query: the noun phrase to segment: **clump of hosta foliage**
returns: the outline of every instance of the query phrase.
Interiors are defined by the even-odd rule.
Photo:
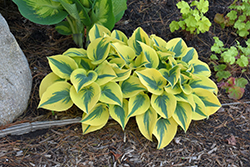
[[[70,108],[74,104],[84,112],[81,120],[83,133],[84,134],[100,129],[106,124],[110,116],[120,124],[123,130],[131,117],[135,117],[140,131],[146,138],[152,141],[152,135],[154,135],[158,141],[158,150],[167,146],[176,134],[178,125],[186,132],[190,124],[191,120],[200,120],[208,117],[219,109],[221,105],[216,96],[218,90],[216,85],[209,77],[211,73],[208,65],[198,59],[198,55],[195,49],[191,47],[187,47],[184,41],[180,38],[176,38],[167,42],[155,35],[148,36],[141,28],[137,28],[129,39],[119,30],[110,31],[101,25],[94,25],[89,34],[91,42],[86,50],[82,49],[74,48],[69,49],[61,55],[57,55],[48,57],[49,64],[52,72],[45,77],[40,86],[40,94],[41,100],[39,104],[39,108],[57,111],[64,111]]]
[[[173,32],[176,30],[179,30],[180,27],[183,30],[189,31],[192,34],[196,34],[203,33],[209,31],[211,24],[210,20],[204,15],[208,10],[209,4],[208,0],[203,0],[197,1],[195,0],[189,5],[187,2],[183,1],[178,2],[176,5],[182,14],[180,21],[172,21],[169,26],[170,26],[170,31]]]

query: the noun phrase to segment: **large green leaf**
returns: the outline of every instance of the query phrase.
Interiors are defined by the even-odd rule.
[[[113,12],[113,13],[115,17],[115,22],[117,22],[121,19],[123,15],[125,10],[127,9],[127,3],[126,5],[127,0],[112,0]],[[123,12],[122,14],[120,13]]]
[[[173,88],[178,81],[180,77],[180,67],[178,66],[176,66],[170,69],[171,70],[164,69],[160,69],[159,71],[166,80],[171,84],[172,88]]]
[[[176,102],[176,97],[172,94],[168,93],[164,91],[165,92],[161,95],[154,95],[154,93],[151,97],[151,105],[160,116],[164,118],[170,118],[173,114],[175,110],[177,101]]]
[[[148,91],[154,94],[159,95],[163,93],[163,88],[166,84],[166,81],[159,71],[155,69],[151,68],[151,69],[148,68],[141,71],[136,71],[137,76],[138,75],[141,82],[146,88],[147,86]]]
[[[121,42],[115,42],[117,43],[112,43],[111,46],[115,49],[119,56],[121,58],[125,61],[128,66],[131,62],[132,62],[136,55],[134,51],[131,47],[128,46],[120,43]]]
[[[123,98],[121,89],[119,85],[117,83],[113,82],[110,82],[106,84],[101,86],[101,96],[99,100],[102,102],[109,104],[113,104],[117,105],[122,106],[122,102]]]
[[[136,121],[140,131],[148,140],[152,141],[152,135],[155,125],[157,121],[157,114],[155,110],[151,107],[143,114],[139,115],[136,116]]]
[[[103,26],[99,24],[94,24],[92,28],[90,29],[88,34],[89,36],[90,42],[92,42],[96,39],[101,37],[105,37],[103,36],[106,34],[110,35],[111,34],[110,30]]]
[[[96,81],[96,83],[100,84],[98,85],[103,85],[116,78],[117,76],[115,72],[109,63],[106,60],[96,68],[95,71],[98,75],[98,77]]]
[[[177,131],[177,127],[178,125],[173,118],[166,119],[162,118],[158,118],[156,125],[153,131],[153,135],[155,136],[158,141],[158,144],[157,149],[161,149],[168,145],[171,142],[175,135]]]
[[[134,96],[129,99],[129,104],[127,105],[129,105],[128,109],[129,107],[128,116],[126,117],[130,117],[143,114],[144,113],[149,109],[150,105],[150,100],[147,94],[146,94],[142,92]]]
[[[70,108],[73,104],[73,103],[70,96],[70,89],[71,85],[68,83],[64,81],[57,81],[46,89],[46,90],[43,94],[40,102],[38,106],[38,108],[42,108],[55,111],[64,111]]]
[[[75,105],[81,109],[83,111],[87,113],[95,106],[99,99],[101,95],[101,91],[100,87],[97,83],[93,82],[93,83],[83,88],[77,93],[73,85],[70,90],[70,96]]]
[[[78,66],[76,62],[71,58],[67,56],[59,55],[55,55],[57,56],[52,56],[48,57],[49,63],[51,69],[55,74],[61,78],[66,79],[70,79],[70,76],[73,71],[78,68]]]
[[[20,12],[24,17],[35,23],[45,25],[49,25],[56,24],[60,22],[64,19],[65,19],[68,14],[67,12],[63,10],[63,8],[59,2],[56,2],[52,0],[41,1],[33,0],[13,0],[13,2],[17,5]]]

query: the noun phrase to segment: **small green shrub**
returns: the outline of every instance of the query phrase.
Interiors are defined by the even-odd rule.
[[[169,26],[170,26],[170,31],[173,32],[176,30],[179,30],[179,28],[183,28],[181,29],[184,30],[189,31],[192,35],[193,33],[197,34],[202,33],[209,31],[211,24],[210,20],[205,16],[204,15],[208,10],[209,4],[208,0],[201,0],[199,1],[193,0],[190,6],[186,1],[181,1],[177,3],[177,7],[179,8],[181,13],[182,13],[182,17],[180,21],[172,21]],[[191,7],[195,6],[195,8],[194,9]]]
[[[49,64],[52,71],[42,80],[39,91],[41,100],[38,107],[50,110],[59,111],[64,111],[70,108],[74,104],[83,111],[82,128],[84,134],[100,129],[106,124],[110,116],[120,124],[123,130],[130,118],[135,116],[140,131],[147,139],[152,141],[152,134],[158,139],[158,150],[167,146],[176,134],[178,124],[186,132],[190,124],[191,120],[200,120],[206,118],[217,111],[221,105],[216,96],[218,90],[216,84],[208,78],[212,74],[207,64],[198,59],[198,55],[195,49],[191,47],[187,47],[184,41],[180,38],[176,38],[167,42],[155,35],[148,36],[140,27],[135,30],[130,38],[127,38],[121,31],[117,30],[110,31],[101,25],[94,25],[88,34],[91,42],[88,46],[87,50],[74,48],[71,48],[62,54],[48,57]]]

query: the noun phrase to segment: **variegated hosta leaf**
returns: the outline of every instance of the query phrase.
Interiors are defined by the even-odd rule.
[[[187,46],[185,42],[180,38],[175,38],[167,42],[167,44],[166,48],[170,50],[171,51],[175,52],[175,57],[182,57],[186,55],[187,50]]]
[[[170,58],[168,57],[174,57],[175,55],[175,53],[171,51],[167,51],[163,52],[161,51],[157,51],[158,57],[159,55],[160,60],[165,61],[166,61]]]
[[[173,115],[174,120],[180,125],[185,132],[186,132],[191,122],[192,115],[192,111],[193,112],[191,107],[188,103],[179,101],[178,100],[177,105],[175,111]]]
[[[99,85],[97,83],[93,82],[93,83],[87,86],[82,89],[77,93],[73,85],[70,90],[70,96],[75,105],[85,112],[87,113],[95,106],[99,99],[101,94],[101,90]]]
[[[177,101],[176,102],[176,97],[172,94],[168,93],[164,91],[165,92],[161,95],[154,95],[154,93],[151,97],[151,105],[160,116],[164,118],[170,118],[173,114],[175,110]]]
[[[55,73],[52,72],[50,73],[44,77],[42,81],[41,82],[40,86],[39,87],[39,94],[40,100],[43,94],[49,86],[58,81],[63,81],[63,79],[62,79],[55,74]]]
[[[88,33],[91,44],[95,39],[102,37],[104,37],[104,33],[108,34],[109,36],[111,33],[106,27],[99,24],[94,24],[93,26],[89,31],[89,33]]]
[[[85,49],[81,48],[71,48],[69,49],[63,53],[64,56],[68,56],[72,58],[75,57],[87,57],[87,51]]]
[[[136,57],[135,61],[134,61],[130,64],[130,68],[137,68],[135,69],[139,68],[144,65],[148,64],[149,62],[146,57],[145,57],[143,53],[142,53]]]
[[[120,124],[123,130],[124,130],[127,123],[129,119],[127,116],[128,116],[128,101],[125,99],[123,99],[123,104],[122,106],[116,105],[109,105],[109,110],[110,116]]]
[[[130,47],[121,43],[117,42],[113,43],[111,45],[116,51],[120,58],[122,58],[126,63],[128,65],[132,62],[136,55],[133,49]]]
[[[196,50],[192,47],[188,47],[186,53],[182,58],[182,61],[186,62],[187,63],[188,63],[192,60],[198,60],[198,54]]]
[[[95,67],[96,66],[92,64],[90,59],[86,58],[77,57],[73,57],[73,58],[78,65],[79,68],[82,68],[88,71],[89,70],[93,70]]]
[[[200,98],[194,94],[192,94],[193,96],[194,101],[196,105],[195,109],[192,113],[192,120],[201,120],[205,118],[208,118],[208,116],[205,105],[204,104]]]
[[[130,117],[142,114],[144,113],[149,109],[150,105],[150,100],[147,94],[146,94],[142,92],[134,96],[129,99],[129,105],[128,103],[129,107],[128,106],[129,110],[127,118],[128,117]]]
[[[59,55],[55,55],[57,56],[52,56],[48,57],[49,63],[51,69],[55,74],[61,78],[66,79],[70,79],[70,76],[73,71],[78,68],[78,66],[76,62],[71,58],[67,56]]]
[[[162,118],[158,118],[156,125],[153,131],[153,135],[155,136],[158,141],[158,144],[157,149],[161,149],[168,145],[173,139],[177,131],[177,127],[178,125],[173,118],[166,119]]]
[[[126,63],[123,59],[119,57],[120,58],[112,58],[109,62],[110,64],[114,64],[120,68],[123,68]]]
[[[141,83],[138,77],[134,76],[130,76],[128,79],[122,82],[120,82],[120,86],[123,94],[123,98],[128,98],[134,96],[139,93],[143,91],[146,91],[146,89]]]
[[[175,96],[177,101],[179,101],[186,102],[190,104],[193,110],[195,110],[195,105],[196,107],[192,94],[186,94],[182,92],[180,94],[176,94]]]
[[[96,81],[96,83],[100,84],[98,85],[103,85],[116,78],[117,76],[115,72],[112,68],[110,64],[105,60],[105,61],[96,68],[95,71],[98,75],[98,77]]]
[[[218,88],[216,84],[210,79],[208,77],[202,76],[200,74],[199,79],[196,79],[190,80],[189,86],[190,85],[192,89],[200,88],[208,90],[216,94],[218,93]]]
[[[191,64],[192,64],[194,68],[194,70],[193,74],[197,75],[201,75],[204,76],[209,77],[211,76],[211,72],[209,66],[205,63],[199,60],[193,60],[188,63]]]
[[[121,69],[118,67],[113,67],[113,69],[115,72],[117,76],[113,81],[115,82],[119,81],[123,81],[127,79],[130,75],[131,73],[131,69]]]
[[[150,38],[153,42],[153,48],[154,46],[155,50],[159,51],[157,50],[165,50],[166,48],[167,42],[160,37],[159,37],[154,34],[153,34],[149,36],[151,37]]]
[[[137,41],[143,42],[144,43],[148,45],[150,45],[149,37],[148,36],[144,30],[140,27],[138,27],[133,33],[131,37],[128,40],[128,45],[134,49],[136,53],[136,55],[140,55],[142,51],[142,49],[140,45]]]
[[[102,128],[106,125],[107,122],[103,124],[98,126],[95,126],[82,123],[82,129],[83,135],[87,134],[91,132],[93,132]]]
[[[173,94],[176,95],[174,94],[179,94],[183,91],[182,90],[179,85],[180,84],[174,84],[176,85],[172,88],[171,84],[168,84],[168,85],[164,87],[164,88],[167,93]]]
[[[38,108],[42,108],[55,111],[64,111],[70,108],[73,104],[72,99],[71,101],[70,93],[69,93],[71,85],[65,81],[58,81],[56,82],[47,88],[47,89],[43,94],[40,102],[38,106]]]
[[[162,94],[163,90],[163,88],[166,84],[166,81],[159,71],[155,69],[151,68],[152,69],[147,68],[147,69],[140,71],[136,71],[137,76],[138,75],[141,82],[146,88],[147,86],[148,91],[156,95],[158,95]]]
[[[108,109],[106,105],[102,103],[97,103],[99,104],[96,104],[94,108],[91,109],[89,113],[84,116],[80,122],[82,122],[84,124],[95,126],[99,126],[104,124],[108,121],[109,115]]]
[[[87,54],[89,59],[92,60],[92,64],[99,64],[105,60],[108,56],[110,48],[110,44],[108,43],[111,41],[106,38],[99,38],[90,43],[87,49]]]
[[[180,87],[182,89],[183,93],[187,94],[191,94],[192,93],[192,89],[190,85],[188,84],[181,84]]]
[[[115,38],[125,43],[126,44],[127,44],[127,40],[128,40],[127,36],[121,31],[117,30],[113,30],[111,34],[111,37]]]
[[[168,58],[168,64],[172,65],[171,66],[171,68],[172,68],[177,65],[177,62],[174,57],[170,56]]]
[[[74,70],[71,75],[70,78],[71,82],[75,88],[77,92],[77,93],[84,87],[89,85],[94,82],[97,78],[98,77],[96,72],[91,70],[87,72],[87,71],[81,68],[77,68],[79,69]]]
[[[164,69],[160,69],[159,71],[166,80],[171,84],[172,88],[173,88],[178,81],[180,77],[180,70],[179,66],[176,66],[170,69],[171,70]]]
[[[221,106],[221,105],[218,99],[213,93],[208,90],[203,89],[200,88],[194,89],[195,96],[196,94],[202,101],[205,105],[206,109],[208,115],[211,115],[215,113]]]
[[[145,44],[145,43],[138,41],[142,49],[144,55],[149,62],[150,63],[145,64],[145,67],[150,68],[157,68],[159,64],[159,59],[158,55],[155,50],[148,45]]]
[[[157,121],[157,114],[155,110],[151,107],[143,114],[139,115],[136,116],[136,121],[140,131],[148,140],[152,141],[152,134]]]
[[[119,85],[117,83],[113,82],[110,82],[106,84],[101,86],[101,96],[99,100],[102,102],[109,104],[113,104],[117,105],[122,106],[122,102],[123,98],[121,89]]]

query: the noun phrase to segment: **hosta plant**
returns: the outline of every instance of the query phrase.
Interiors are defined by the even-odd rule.
[[[202,0],[198,1],[194,0],[190,5],[186,2],[182,0],[176,4],[182,14],[182,17],[180,21],[172,21],[169,26],[170,26],[170,31],[173,32],[180,29],[188,31],[192,34],[196,34],[203,33],[209,31],[211,24],[210,20],[204,15],[208,10],[209,4],[208,0]],[[195,8],[192,7],[196,6],[195,7]]]
[[[45,25],[49,25],[56,24],[56,30],[63,35],[72,35],[75,43],[83,48],[83,43],[87,43],[84,40],[85,31],[86,29],[88,34],[88,30],[96,23],[103,25],[110,30],[112,30],[116,22],[118,22],[122,17],[127,7],[126,2],[128,0],[13,0],[14,3],[16,3],[21,14],[26,18],[35,23]]]
[[[41,100],[38,107],[50,110],[59,111],[63,111],[68,109],[74,104],[84,112],[81,120],[83,133],[84,134],[100,129],[107,123],[109,116],[118,122],[123,130],[131,117],[135,117],[138,126],[140,131],[147,139],[152,141],[152,135],[154,135],[158,141],[158,150],[167,146],[176,134],[178,125],[186,132],[190,124],[191,120],[200,120],[208,117],[219,109],[221,105],[216,96],[218,90],[216,85],[209,77],[211,73],[208,65],[198,59],[198,55],[195,49],[187,46],[181,38],[176,38],[167,42],[155,35],[148,36],[141,28],[137,28],[133,33],[131,37],[127,38],[121,31],[117,30],[110,31],[101,25],[94,25],[88,34],[91,42],[86,50],[83,49],[71,48],[62,54],[48,57],[49,64],[52,72],[43,79],[40,86],[40,94]]]

